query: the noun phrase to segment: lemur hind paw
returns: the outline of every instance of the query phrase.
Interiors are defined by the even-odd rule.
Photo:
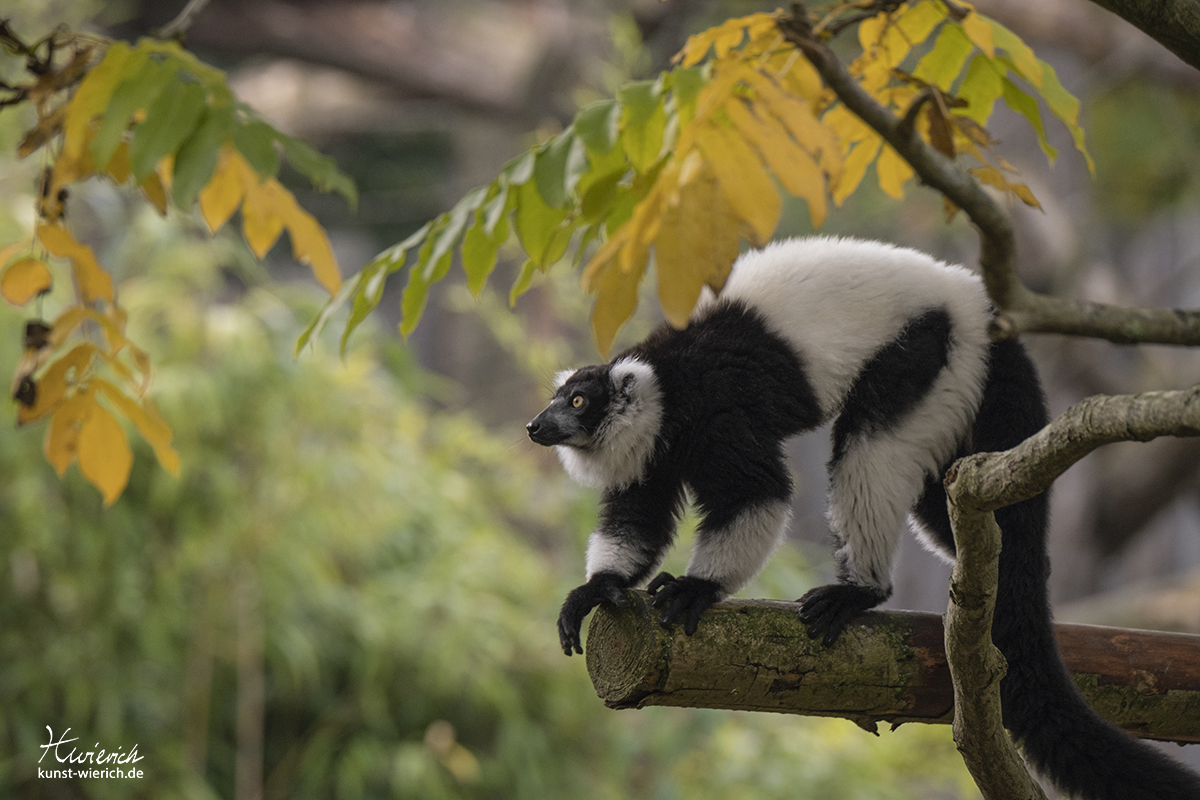
[[[725,594],[718,582],[689,576],[677,578],[665,572],[661,572],[646,589],[653,598],[653,606],[663,611],[660,621],[664,627],[669,627],[682,617],[686,635],[691,636],[696,632],[700,616],[711,606],[722,599]]]
[[[823,637],[823,645],[828,646],[834,644],[847,624],[856,616],[886,600],[890,593],[877,588],[853,584],[832,584],[812,589],[796,602],[802,605],[798,616],[807,626],[807,633],[810,638]]]
[[[563,604],[558,620],[558,628],[560,643],[564,653],[569,657],[573,653],[583,654],[581,635],[581,628],[584,617],[594,608],[603,602],[607,602],[619,607],[627,606],[628,601],[625,595],[625,579],[614,573],[601,572],[594,575],[589,582],[571,591]]]

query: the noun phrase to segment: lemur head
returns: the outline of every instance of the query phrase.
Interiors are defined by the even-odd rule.
[[[529,437],[537,444],[554,446],[567,472],[580,483],[603,488],[626,486],[640,481],[656,445],[662,414],[661,393],[652,367],[636,359],[626,358],[609,365],[597,365],[559,374],[559,385],[549,405],[526,426]]]

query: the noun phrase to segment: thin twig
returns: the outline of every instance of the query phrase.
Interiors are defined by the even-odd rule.
[[[208,4],[210,0],[190,0],[175,18],[157,31],[155,37],[161,39],[169,39],[178,37],[185,33],[192,23],[196,15]]]

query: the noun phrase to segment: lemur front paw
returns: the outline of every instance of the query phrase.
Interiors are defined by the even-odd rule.
[[[725,596],[720,584],[714,581],[688,576],[676,578],[666,572],[662,572],[647,586],[647,591],[653,598],[654,608],[663,609],[661,624],[665,627],[669,627],[682,616],[684,623],[684,631],[689,637],[697,631],[699,619],[703,612]]]
[[[626,579],[614,573],[601,572],[595,574],[587,583],[571,591],[563,604],[558,620],[558,629],[561,647],[566,655],[570,656],[573,652],[583,654],[581,638],[581,628],[584,617],[595,607],[604,602],[608,602],[618,607],[625,607],[628,602],[624,592]]]
[[[799,617],[807,626],[807,633],[810,638],[823,637],[823,645],[828,646],[833,645],[847,624],[856,616],[886,600],[890,593],[874,587],[868,587],[855,584],[832,584],[812,589],[796,602],[801,604]]]

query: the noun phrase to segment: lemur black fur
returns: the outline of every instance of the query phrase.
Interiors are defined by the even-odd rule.
[[[706,608],[744,586],[761,569],[784,537],[790,515],[791,484],[782,445],[791,436],[833,419],[829,517],[835,544],[838,583],[813,589],[799,600],[809,635],[831,644],[857,615],[890,597],[892,560],[906,517],[924,543],[950,560],[954,551],[941,477],[953,459],[969,453],[1009,449],[1049,421],[1036,371],[1019,342],[988,340],[989,305],[980,281],[970,272],[911,250],[860,240],[814,238],[779,242],[740,257],[719,297],[703,300],[685,330],[665,326],[609,363],[562,373],[552,403],[527,426],[532,441],[555,448],[572,477],[603,489],[601,519],[587,550],[587,582],[567,595],[558,623],[563,651],[581,653],[582,618],[601,601],[624,605],[624,589],[647,584],[666,626],[680,621],[690,636]],[[1200,800],[1200,778],[1100,719],[1079,696],[1057,652],[1047,592],[1047,497],[1042,495],[996,512],[1003,539],[993,639],[1009,663],[1001,688],[1004,721],[1034,766],[1066,793],[1088,800]],[[673,540],[687,487],[702,517],[686,575],[653,577]]]

